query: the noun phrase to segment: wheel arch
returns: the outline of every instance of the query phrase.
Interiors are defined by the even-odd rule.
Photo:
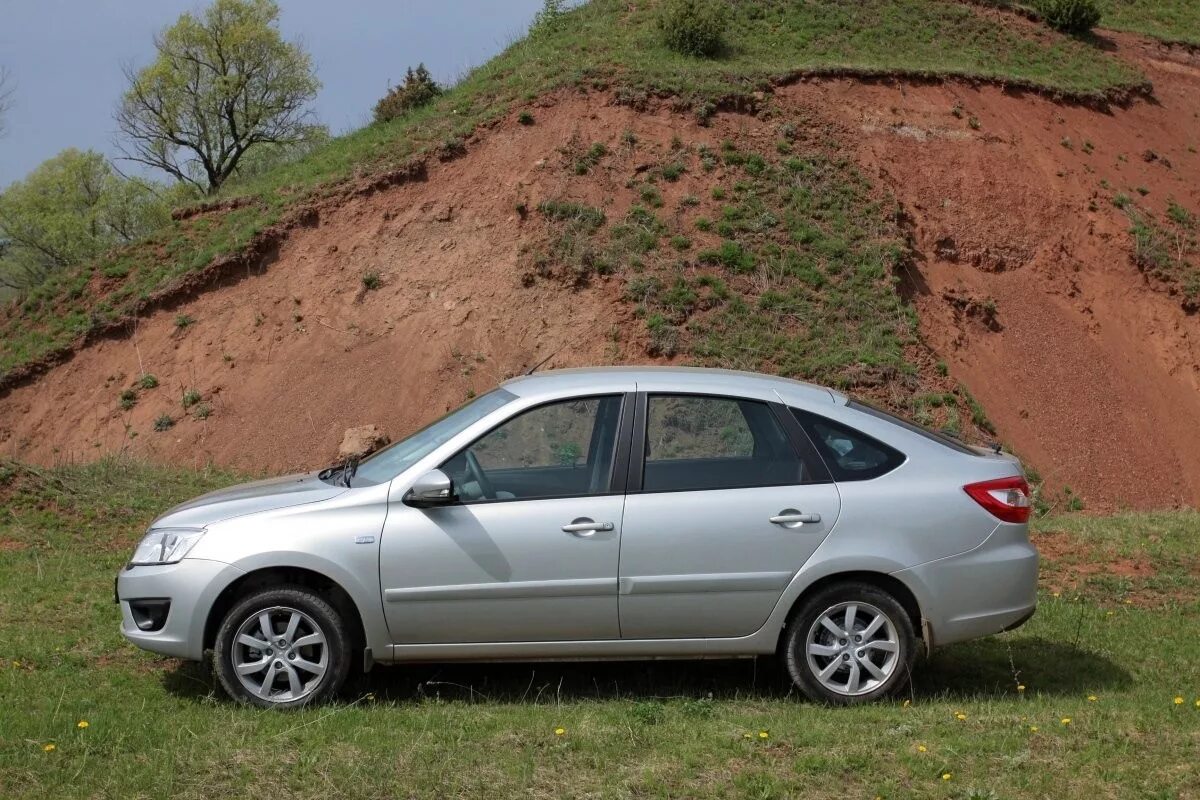
[[[806,586],[792,602],[783,624],[778,631],[776,645],[777,650],[783,646],[787,631],[796,615],[807,600],[815,594],[831,586],[843,583],[857,582],[871,585],[894,596],[907,613],[912,623],[913,629],[918,639],[924,639],[926,635],[921,607],[916,595],[904,581],[890,574],[867,570],[855,570],[832,573],[825,575]]]
[[[324,574],[309,568],[290,566],[269,566],[250,571],[240,576],[221,591],[211,606],[204,625],[203,647],[206,651],[214,647],[217,633],[226,614],[242,598],[254,591],[286,585],[292,585],[310,589],[320,594],[344,616],[352,636],[352,651],[361,654],[367,645],[367,641],[363,618],[359,608],[349,593],[336,581]]]

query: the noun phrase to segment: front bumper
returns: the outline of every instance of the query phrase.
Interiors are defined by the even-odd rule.
[[[186,558],[175,564],[123,568],[117,577],[116,592],[122,615],[121,634],[138,647],[160,654],[199,661],[204,651],[204,632],[209,612],[221,591],[244,573],[236,567],[218,561]],[[151,631],[140,629],[130,604],[140,600],[169,601],[169,609],[161,628]]]
[[[1024,526],[1001,524],[981,546],[969,552],[920,565],[894,574],[908,585],[922,587],[921,609],[933,636],[932,645],[939,646],[995,634],[1018,627],[1032,617],[1036,609],[1038,566],[1038,553],[1028,540]]]

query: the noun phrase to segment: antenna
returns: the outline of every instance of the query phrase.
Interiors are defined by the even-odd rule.
[[[531,375],[537,370],[548,362],[558,351],[556,350],[529,369],[525,374],[526,376]]]

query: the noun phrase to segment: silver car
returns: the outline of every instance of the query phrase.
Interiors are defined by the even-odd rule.
[[[211,648],[218,680],[233,698],[260,706],[291,708],[336,694],[351,670],[370,669],[373,663],[779,655],[796,687],[818,702],[851,704],[885,697],[905,684],[918,652],[1022,625],[1035,611],[1038,555],[1028,540],[1029,489],[1016,458],[940,435],[819,386],[752,373],[677,368],[605,368],[545,372],[509,381],[367,459],[308,474],[251,483],[209,494],[172,509],[154,522],[116,581],[125,637],[143,649],[196,660]]]

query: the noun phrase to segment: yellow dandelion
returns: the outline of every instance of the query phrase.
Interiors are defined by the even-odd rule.
[[[1199,698],[1195,700],[1195,706],[1198,708],[1200,708],[1200,698]]]
[[[955,714],[955,718],[960,721],[964,721],[967,719],[967,715],[962,712],[958,712]]]
[[[48,743],[43,746],[43,751],[47,753],[52,752],[56,750],[56,745],[52,743]]]
[[[1185,702],[1182,696],[1176,696],[1174,699],[1174,704],[1177,705],[1181,705]]]
[[[1035,733],[1039,730],[1038,726],[1030,726],[1029,731]]]
[[[1132,600],[1129,598],[1125,598],[1123,601],[1124,604],[1132,604]]]
[[[1023,692],[1026,690],[1026,686],[1023,684],[1018,684],[1015,689],[1019,692]]]
[[[907,699],[905,700],[904,700],[902,704],[902,708],[909,708],[911,705],[911,700]]]
[[[946,772],[941,775],[941,779],[944,781],[949,781],[952,777],[952,773],[948,772]]]
[[[554,734],[557,736],[563,736],[566,732],[565,728],[561,727],[554,728]]]
[[[769,732],[766,730],[762,730],[758,733],[758,737],[765,740],[765,739],[769,738]]]
[[[1067,726],[1071,724],[1072,720],[1068,717],[1065,717],[1061,719],[1061,724],[1065,726]]]
[[[1106,616],[1113,616],[1115,612],[1110,610],[1106,612]]]
[[[743,738],[749,740],[753,739],[753,735],[749,732],[745,732],[743,735]]]
[[[1052,595],[1053,597],[1058,598],[1061,596],[1061,593],[1056,591],[1057,592],[1053,592]]]
[[[1098,697],[1095,695],[1089,695],[1086,699],[1090,702],[1094,702],[1098,701]]]
[[[86,720],[80,720],[77,724],[77,728],[84,729],[89,728],[89,722]]]
[[[923,753],[927,752],[927,746],[923,745],[924,744],[919,744],[917,747],[917,751],[921,753]]]

